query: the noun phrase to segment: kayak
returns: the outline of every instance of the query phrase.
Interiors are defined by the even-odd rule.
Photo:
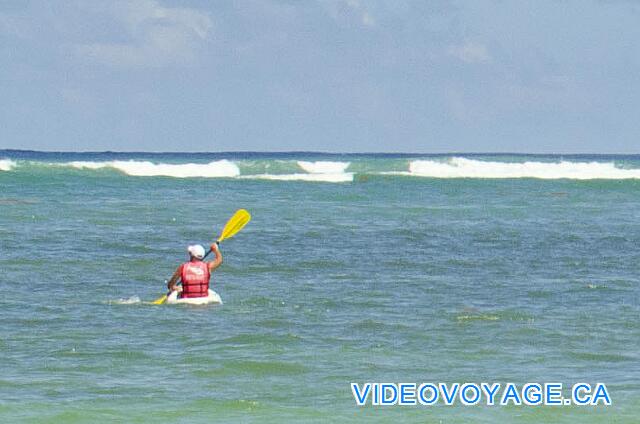
[[[217,304],[222,304],[221,296],[209,288],[208,292],[208,296],[204,297],[192,298],[178,298],[178,292],[174,291],[167,297],[166,304],[185,304],[194,305]]]

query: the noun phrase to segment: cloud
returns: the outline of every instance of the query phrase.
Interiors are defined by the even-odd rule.
[[[144,0],[136,2],[116,2],[95,12],[108,14],[123,31],[126,41],[86,43],[77,46],[77,52],[81,55],[109,65],[121,67],[160,67],[169,65],[193,63],[197,58],[197,50],[208,38],[213,24],[207,14],[193,9],[164,7],[154,0]]]
[[[482,63],[489,62],[491,58],[485,45],[473,42],[466,42],[461,45],[453,45],[448,47],[447,54],[467,63]]]

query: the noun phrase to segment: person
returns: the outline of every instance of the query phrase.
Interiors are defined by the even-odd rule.
[[[205,251],[203,246],[199,245],[188,246],[187,250],[191,260],[180,265],[174,273],[168,283],[168,289],[171,291],[179,291],[179,298],[190,298],[207,297],[209,288],[210,277],[211,273],[222,264],[223,259],[217,243],[213,243],[210,247],[215,256],[214,260],[209,262],[204,262]],[[177,286],[180,279],[181,286]]]

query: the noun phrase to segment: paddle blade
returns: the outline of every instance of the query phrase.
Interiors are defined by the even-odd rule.
[[[166,294],[152,302],[154,305],[158,305],[162,304],[166,301],[167,297],[167,295]]]
[[[244,209],[240,209],[231,217],[223,229],[217,241],[220,242],[227,238],[231,238],[238,232],[250,221],[251,217],[248,211]]]

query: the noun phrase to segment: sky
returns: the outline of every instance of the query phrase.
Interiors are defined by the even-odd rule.
[[[436,152],[640,153],[640,2],[626,0],[415,0],[304,0],[227,0],[51,1],[0,0],[0,149],[96,151],[228,151]]]

